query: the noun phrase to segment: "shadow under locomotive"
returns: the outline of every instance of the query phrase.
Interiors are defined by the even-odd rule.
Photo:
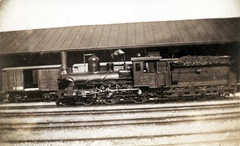
[[[100,63],[99,58],[93,55],[88,59],[88,63],[83,65],[88,67],[88,71],[76,72],[67,72],[67,52],[63,51],[61,53],[61,59],[62,63],[61,70],[59,74],[58,83],[59,90],[56,92],[57,96],[56,103],[57,105],[66,104],[73,104],[76,102],[80,102],[85,105],[89,105],[97,103],[114,104],[118,103],[119,101],[131,99],[134,103],[142,103],[147,101],[151,98],[160,99],[167,97],[168,98],[178,98],[182,99],[190,97],[195,97],[199,98],[209,96],[213,97],[224,96],[235,93],[237,84],[236,77],[236,73],[230,69],[230,56],[186,56],[179,58],[170,58],[164,59],[160,56],[132,57],[131,62],[127,64],[125,60],[125,53],[121,50],[116,50],[113,55],[122,55],[124,59],[123,65],[119,68],[115,68],[116,66],[113,62],[109,62],[100,67]]]

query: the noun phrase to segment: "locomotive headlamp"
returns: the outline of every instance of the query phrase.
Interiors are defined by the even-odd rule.
[[[115,56],[119,55],[118,54],[118,52],[116,51],[112,54]]]
[[[118,50],[117,50],[120,55],[124,54],[125,52],[120,49]]]
[[[120,49],[116,51],[114,51],[113,55],[117,56],[118,55],[122,55],[126,53]]]

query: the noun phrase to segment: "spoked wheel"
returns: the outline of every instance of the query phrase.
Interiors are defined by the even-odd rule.
[[[130,98],[133,102],[138,103],[146,103],[144,102],[148,101],[148,99],[146,95],[145,94],[141,95],[131,96]]]
[[[82,98],[81,100],[84,105],[92,105],[96,100],[96,95],[94,94],[95,95],[91,95],[85,98]]]
[[[95,101],[95,99],[91,98],[85,98],[87,99],[83,99],[82,102],[84,105],[92,105]]]
[[[17,94],[13,96],[13,100],[16,102],[22,102],[23,100],[23,96],[19,94]]]
[[[44,101],[48,101],[47,102],[52,100],[52,95],[48,93],[43,93],[43,95],[42,96]]]
[[[203,101],[209,98],[208,97],[206,94],[205,90],[203,90],[199,93],[202,95],[198,96],[197,95],[197,99],[201,101]]]
[[[119,102],[120,102],[120,98],[118,97],[116,97],[112,96],[111,98],[107,98],[103,100],[103,103],[111,105],[116,104]]]

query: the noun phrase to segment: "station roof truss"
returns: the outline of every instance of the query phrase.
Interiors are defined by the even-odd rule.
[[[109,49],[128,48],[156,47],[167,46],[193,45],[226,43],[239,42],[240,40],[240,18],[223,18],[221,19],[204,19],[190,20],[168,21],[146,22],[116,24],[94,25],[88,25],[65,27],[56,28],[38,29],[18,31],[0,32],[0,55],[23,53],[45,53],[58,52],[62,50],[69,51],[103,50]]]

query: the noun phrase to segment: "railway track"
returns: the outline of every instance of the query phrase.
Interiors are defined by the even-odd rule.
[[[33,103],[11,104],[4,104],[0,105],[0,145],[86,145],[90,144],[97,145],[183,145],[188,144],[197,145],[206,144],[219,145],[230,144],[235,145],[240,143],[240,100],[235,99],[233,100],[207,101],[199,102],[187,102],[163,104],[144,104],[138,105],[134,104],[107,106],[106,105],[96,106],[55,107],[53,103]]]

